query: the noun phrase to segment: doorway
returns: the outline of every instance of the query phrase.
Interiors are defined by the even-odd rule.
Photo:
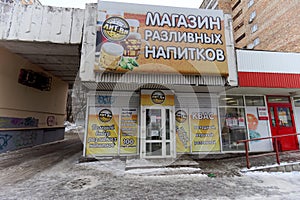
[[[268,110],[270,118],[270,124],[272,135],[273,136],[277,136],[296,133],[296,129],[294,119],[292,107],[289,97],[268,96],[267,98],[268,102]],[[294,150],[298,150],[299,148],[297,136],[290,136],[286,137],[283,137],[278,139],[278,141],[279,149],[283,151]]]
[[[175,157],[176,155],[174,144],[174,140],[175,136],[174,131],[174,112],[171,107],[161,107],[157,106],[157,107],[152,106],[150,107],[142,107],[142,129],[141,134],[142,132],[141,145],[141,156],[144,158],[162,158]]]

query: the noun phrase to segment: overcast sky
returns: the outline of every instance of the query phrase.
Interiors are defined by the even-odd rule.
[[[201,4],[202,0],[150,0],[152,1],[146,0],[111,0],[116,2],[133,3],[148,4],[157,5],[172,6],[179,7],[198,8],[199,8],[200,4]],[[48,5],[62,7],[82,8],[85,8],[85,3],[95,3],[98,1],[96,0],[38,0],[44,5]]]

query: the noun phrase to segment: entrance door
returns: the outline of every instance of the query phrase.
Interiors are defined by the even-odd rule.
[[[174,145],[174,132],[173,112],[171,108],[165,107],[144,107],[142,110],[143,119],[142,117],[142,138],[141,140],[142,144],[141,153],[142,157],[147,158],[160,158],[173,157],[176,155]]]
[[[276,136],[280,135],[291,134],[296,133],[296,130],[294,120],[291,103],[288,97],[272,97],[268,97],[268,107],[270,119],[271,128],[272,136]],[[293,150],[297,150],[299,149],[297,136],[289,136],[287,137],[283,137],[278,139],[279,143],[279,149],[283,151]],[[281,99],[281,101],[279,102],[274,102],[275,101],[273,100],[277,98],[277,100]],[[282,101],[286,98],[287,98],[287,101]]]

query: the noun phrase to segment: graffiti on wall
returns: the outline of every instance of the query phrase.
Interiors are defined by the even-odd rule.
[[[34,118],[35,117],[20,118],[2,117],[0,117],[0,128],[23,128],[34,127],[38,127],[38,124],[39,120]]]
[[[17,135],[15,139],[14,138],[14,143],[16,148],[32,146],[35,144],[37,137],[37,133],[33,131],[26,131],[25,133]]]
[[[4,134],[0,134],[0,150],[2,150],[6,148],[8,144],[8,141],[13,137],[10,135],[6,135],[8,134],[2,135]]]

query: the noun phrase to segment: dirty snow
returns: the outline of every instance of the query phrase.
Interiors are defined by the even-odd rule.
[[[52,199],[167,199],[258,199],[300,199],[300,172],[284,173],[250,172],[235,177],[223,176],[209,177],[204,173],[202,169],[189,167],[170,168],[164,167],[160,168],[140,169],[136,169],[126,170],[126,162],[118,159],[85,163],[78,163],[78,160],[82,153],[77,151],[71,152],[75,148],[82,148],[80,143],[76,143],[73,139],[59,143],[41,147],[19,151],[15,153],[2,154],[0,169],[1,180],[0,185],[0,199]],[[222,169],[222,162],[215,169]],[[43,151],[47,151],[44,153],[39,153]],[[26,159],[20,159],[26,156]]]
[[[272,173],[250,172],[240,177],[222,177],[210,178],[206,175],[202,174],[199,169],[186,167],[176,168],[161,168],[141,169],[125,170],[125,162],[120,160],[104,161],[77,164],[78,153],[72,157],[63,161],[49,169],[37,174],[31,179],[13,184],[0,187],[0,199],[102,199],[283,199],[300,199],[300,173],[296,172],[290,173]]]

